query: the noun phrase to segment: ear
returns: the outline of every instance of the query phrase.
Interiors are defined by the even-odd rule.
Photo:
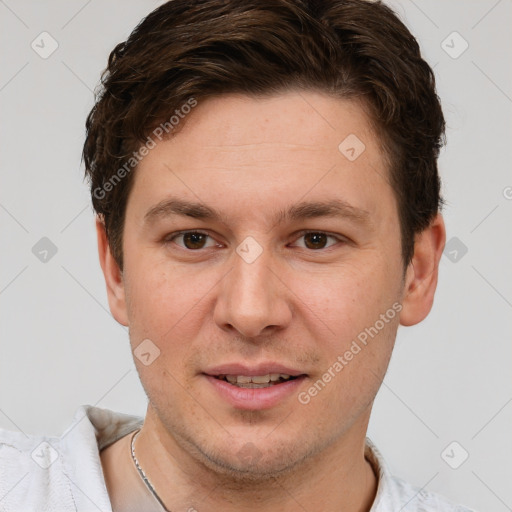
[[[100,263],[105,279],[110,310],[115,319],[121,324],[125,326],[129,326],[125,297],[125,288],[122,273],[117,263],[112,255],[107,238],[104,224],[101,218],[97,215],[96,220],[96,226],[99,257]]]
[[[400,314],[400,324],[406,326],[414,325],[420,322],[427,316],[431,309],[437,284],[439,263],[444,249],[446,238],[446,232],[444,222],[439,213],[429,226],[415,237],[414,255],[407,269],[402,304],[403,308]]]

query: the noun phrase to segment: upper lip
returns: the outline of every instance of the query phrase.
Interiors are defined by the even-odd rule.
[[[259,364],[250,366],[239,363],[228,363],[212,367],[204,371],[205,374],[213,376],[222,375],[262,376],[269,374],[284,374],[294,376],[304,375],[305,373],[287,366],[278,363],[270,362],[263,362]]]

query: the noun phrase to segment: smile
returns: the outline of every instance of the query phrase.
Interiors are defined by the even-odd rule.
[[[232,375],[219,375],[215,377],[238,387],[245,388],[264,388],[276,385],[297,378],[287,374],[283,374],[273,373],[275,374],[270,374],[258,376]]]
[[[254,410],[270,409],[284,403],[299,392],[307,376],[303,374],[293,376],[288,374],[272,373],[262,375],[252,375],[252,376],[228,374],[209,375],[203,374],[215,396],[219,398],[225,403],[237,409]]]

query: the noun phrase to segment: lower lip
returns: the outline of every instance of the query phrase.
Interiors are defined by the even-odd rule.
[[[227,382],[209,375],[205,375],[208,381],[213,385],[217,392],[235,408],[248,410],[267,409],[276,406],[283,400],[293,394],[295,394],[307,376],[303,375],[291,380],[264,388],[246,388],[238,387]]]

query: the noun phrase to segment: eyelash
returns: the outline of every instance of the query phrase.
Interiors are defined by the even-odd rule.
[[[168,244],[172,242],[177,238],[184,235],[189,234],[198,234],[207,236],[213,240],[210,234],[202,231],[196,230],[187,230],[174,233],[164,238],[164,243]],[[337,240],[339,242],[345,243],[347,240],[341,237],[331,234],[327,232],[310,230],[303,230],[296,235],[298,239],[308,234],[318,234],[327,235],[327,237]],[[325,248],[317,249],[308,249],[312,252],[319,252],[327,250],[337,244],[334,244]],[[189,252],[199,252],[206,248],[196,249],[189,249],[185,247],[179,246],[182,249]]]

